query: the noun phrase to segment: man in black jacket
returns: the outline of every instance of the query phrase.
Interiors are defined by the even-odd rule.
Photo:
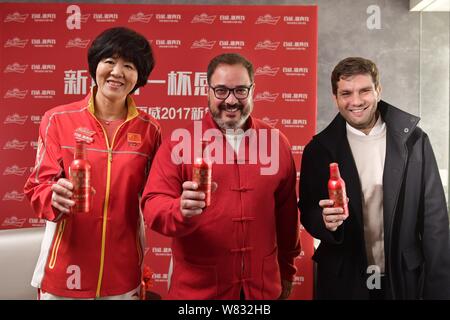
[[[381,89],[377,67],[372,61],[357,57],[350,57],[339,62],[332,73],[331,80],[334,97],[339,113],[328,127],[314,137],[304,150],[301,167],[299,208],[301,212],[301,222],[307,231],[321,242],[313,257],[317,264],[317,299],[450,299],[450,266],[449,221],[443,189],[434,155],[427,135],[417,125],[419,118],[398,109],[380,99]],[[349,212],[348,219],[343,214],[343,208],[335,208],[328,195],[329,166],[330,162],[338,162],[342,179],[346,182]]]

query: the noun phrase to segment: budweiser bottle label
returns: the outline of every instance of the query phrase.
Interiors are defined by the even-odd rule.
[[[90,206],[90,194],[91,190],[90,175],[90,170],[80,169],[71,169],[71,180],[74,186],[73,193],[73,199],[75,203],[73,207],[74,212],[89,212]]]
[[[337,163],[330,163],[330,177],[328,183],[328,187],[329,199],[334,201],[333,207],[339,207],[343,208],[343,213],[346,218],[349,214],[347,200],[346,189],[344,180],[341,178],[339,168]]]
[[[207,143],[206,141],[202,141],[202,157],[197,158],[194,162],[192,172],[192,181],[198,184],[198,191],[201,191],[205,193],[205,200],[206,206],[209,206],[211,201],[211,193],[212,171],[212,167],[211,163],[204,158],[203,154]]]
[[[72,208],[72,212],[76,213],[81,212],[89,212],[91,208],[92,203],[91,194],[91,166],[89,162],[86,157],[86,153],[85,144],[83,141],[77,141],[75,149],[74,158],[72,162],[69,167],[69,178],[73,185],[73,200],[75,204]]]
[[[336,189],[338,190],[330,190],[329,194],[330,198],[330,199],[334,201],[334,207],[342,207],[346,206],[346,201],[343,200],[346,199],[346,195],[345,190],[341,189]]]

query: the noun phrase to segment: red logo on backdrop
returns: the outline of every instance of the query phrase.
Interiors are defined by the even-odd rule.
[[[8,14],[4,20],[5,23],[9,22],[13,22],[24,23],[29,15],[30,14],[20,14],[19,12],[15,12],[11,14]]]
[[[242,15],[220,15],[220,21],[225,24],[241,24],[245,22],[246,18],[246,16]]]
[[[5,100],[7,98],[13,98],[24,99],[27,94],[28,90],[20,90],[17,88],[13,88],[15,89],[8,90],[4,96]]]
[[[26,146],[28,142],[26,141],[24,141],[22,142],[16,139],[12,139],[14,140],[8,141],[6,142],[3,148],[5,150],[18,150],[23,151]]]
[[[68,48],[74,48],[72,47],[81,48],[87,48],[88,45],[90,41],[90,39],[83,40],[80,38],[76,38],[72,39],[67,42],[65,47]]]
[[[305,102],[308,98],[308,94],[306,93],[288,93],[284,92],[286,93],[282,93],[282,98],[287,102]]]
[[[20,202],[24,200],[25,196],[25,194],[24,193],[20,193],[15,190],[14,191],[5,193],[5,194],[2,200],[5,201],[16,201]]]
[[[81,24],[82,23],[87,23],[87,21],[89,18],[91,14],[84,14],[83,16],[83,13],[80,17]]]
[[[205,94],[206,72],[197,72],[201,67],[197,61],[207,61],[218,51],[237,51],[261,58],[255,62],[255,73],[258,84],[255,94],[256,104],[266,105],[271,111],[256,110],[262,120],[284,132],[289,140],[297,165],[303,143],[311,138],[315,131],[316,99],[295,103],[286,99],[301,99],[306,92],[310,97],[316,96],[317,56],[317,6],[252,6],[250,11],[248,6],[142,5],[112,6],[108,4],[83,4],[77,5],[57,3],[8,3],[0,3],[3,51],[0,72],[2,91],[9,99],[1,99],[5,111],[0,120],[4,139],[0,146],[0,159],[22,159],[5,161],[0,167],[0,177],[12,186],[4,188],[0,194],[0,229],[45,225],[45,220],[37,218],[26,203],[28,199],[1,201],[8,190],[7,199],[20,199],[24,179],[30,172],[37,146],[39,163],[44,148],[41,139],[36,144],[38,126],[44,113],[54,104],[89,91],[90,79],[86,66],[86,55],[74,53],[85,52],[93,40],[92,35],[107,28],[122,25],[139,28],[146,38],[153,41],[153,46],[161,58],[160,73],[150,80],[150,88],[141,89],[138,97],[146,104],[139,108],[160,119],[162,128],[169,134],[175,128],[184,127],[188,121],[201,119],[208,109],[197,98]],[[170,240],[149,230],[149,251],[145,259],[152,267],[154,291],[164,297],[167,292],[167,271],[170,254]],[[312,290],[312,262],[310,258],[313,248],[311,238],[301,239],[306,253],[297,274],[292,299],[310,299]],[[97,139],[98,134],[90,137],[89,131],[97,129],[93,126],[81,123],[72,129],[84,126],[87,132],[80,130],[78,134],[88,141]],[[126,141],[127,148],[140,140],[132,135]],[[196,60],[182,59],[190,54],[195,54]],[[224,33],[221,25],[232,27]],[[175,67],[165,62],[177,60]],[[303,83],[315,83],[306,89]],[[239,25],[239,30],[230,30]],[[30,62],[22,54],[31,58]]]
[[[26,218],[19,219],[15,216],[11,216],[13,217],[5,218],[5,219],[2,224],[2,226],[12,226],[16,227],[21,228],[26,220]]]
[[[180,14],[156,14],[155,18],[157,19],[159,23],[177,23],[181,21],[182,17],[182,15]]]
[[[32,71],[36,73],[53,73],[56,69],[56,65],[54,64],[32,64],[31,67]]]
[[[209,16],[205,13],[203,13],[199,15],[195,15],[193,19],[192,18],[191,23],[201,23],[210,24],[214,23],[215,19],[216,19],[216,15],[213,15]]]
[[[46,222],[45,219],[35,218],[29,218],[28,221],[29,224],[34,227],[41,227],[45,226]]]
[[[271,94],[271,93],[267,91],[263,91],[265,92],[259,93],[257,94],[254,100],[255,101],[260,101],[275,102],[279,94],[277,93]]]
[[[291,152],[294,154],[303,154],[303,151],[305,146],[303,145],[292,145],[291,148]]]
[[[280,16],[273,17],[272,15],[268,14],[267,14],[263,16],[259,16],[255,22],[255,24],[265,24],[276,25],[278,22],[280,18]]]
[[[28,67],[28,65],[21,65],[18,63],[8,64],[4,71],[4,73],[24,73]]]
[[[96,132],[87,128],[81,127],[79,128],[77,128],[74,133],[74,137],[76,141],[81,141],[85,142],[89,144],[93,142],[94,141],[93,137],[96,133]]]
[[[54,99],[52,98],[56,95],[56,91],[54,90],[31,90],[31,94],[33,98],[38,99]]]
[[[100,23],[109,22],[115,22],[118,20],[119,16],[117,13],[94,13],[93,15],[93,19],[97,22],[102,22]]]
[[[309,49],[309,42],[303,41],[284,41],[283,43],[283,47],[287,50],[306,50],[308,47]]]
[[[281,122],[282,125],[287,128],[303,128],[308,125],[308,123],[307,119],[282,119]]]
[[[222,49],[236,49],[240,50],[244,48],[245,46],[245,41],[237,40],[230,40],[232,41],[226,40],[221,40],[220,42],[219,40],[219,45],[220,45]]]
[[[32,38],[31,43],[34,47],[41,48],[53,48],[56,44],[56,39],[33,39]]]
[[[309,72],[309,68],[307,67],[283,67],[283,74],[284,72],[286,76],[306,76]]]
[[[30,120],[35,124],[40,124],[42,117],[41,115],[31,115]]]
[[[310,17],[308,16],[284,16],[284,21],[286,24],[293,25],[305,25],[310,22]]]
[[[136,13],[138,14],[134,14],[129,17],[128,22],[131,23],[141,22],[142,23],[149,23],[153,15],[154,14],[149,14],[145,15],[144,13],[140,12]]]
[[[213,49],[214,45],[215,45],[216,41],[207,41],[207,40],[203,38],[201,39],[193,42],[192,46],[191,44],[191,49],[206,49],[210,50]]]
[[[33,13],[32,15],[32,19],[36,22],[54,22],[56,19],[56,13]]]
[[[20,168],[19,166],[15,165],[8,167],[4,170],[3,175],[10,175],[23,176],[25,172],[27,169],[27,167],[24,167]]]
[[[160,48],[179,48],[180,45],[181,47],[181,40],[171,40],[157,39],[156,42],[157,47]]]
[[[270,50],[272,51],[277,50],[278,46],[279,46],[280,42],[273,42],[270,40],[264,40],[266,41],[262,41],[258,42],[255,48],[255,50]]]
[[[266,65],[262,67],[259,67],[256,69],[255,76],[261,75],[265,75],[274,77],[279,72],[277,71],[281,68],[277,67],[271,68],[270,66]]]
[[[10,47],[24,48],[28,42],[28,39],[21,40],[20,38],[16,37],[15,38],[7,40],[4,46],[5,48]]]
[[[279,119],[270,119],[270,118],[266,116],[267,117],[262,117],[264,118],[260,119],[268,124],[273,127],[276,127],[277,123],[278,123]]]
[[[27,115],[23,116],[18,115],[20,114],[14,113],[16,114],[8,115],[6,118],[4,122],[4,124],[16,124],[23,125],[27,119],[28,117]]]
[[[172,249],[169,247],[152,247],[152,251],[151,252],[156,256],[171,256],[172,254]]]

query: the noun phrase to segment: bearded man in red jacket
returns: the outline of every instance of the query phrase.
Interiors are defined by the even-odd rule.
[[[196,121],[192,127],[177,129],[164,141],[155,157],[142,200],[142,208],[147,224],[154,230],[164,235],[172,237],[173,271],[170,277],[168,299],[284,299],[289,296],[295,271],[294,258],[300,254],[299,219],[296,203],[296,170],[289,143],[283,134],[266,123],[251,116],[255,84],[253,65],[240,54],[228,53],[212,58],[207,69],[209,111],[201,121]],[[210,143],[203,154],[212,162],[213,191],[210,205],[206,206],[205,193],[198,190],[198,184],[192,181],[192,163],[201,146],[201,140]]]

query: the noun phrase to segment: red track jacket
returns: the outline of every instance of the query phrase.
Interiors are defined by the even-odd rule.
[[[66,297],[89,298],[122,294],[130,291],[139,285],[143,255],[141,217],[139,209],[139,196],[145,184],[148,171],[161,139],[159,124],[149,115],[137,110],[132,97],[127,97],[128,113],[126,121],[118,128],[110,146],[102,126],[94,115],[94,104],[90,94],[83,100],[46,111],[41,123],[39,133],[39,143],[35,166],[24,188],[34,210],[39,217],[47,219],[46,229],[37,266],[32,281],[33,285],[53,294]],[[61,177],[68,177],[68,168],[73,158],[75,140],[74,135],[75,131],[94,139],[87,147],[87,157],[92,167],[91,182],[96,191],[91,212],[84,214],[64,215],[61,219],[59,212],[51,206],[51,185]]]

